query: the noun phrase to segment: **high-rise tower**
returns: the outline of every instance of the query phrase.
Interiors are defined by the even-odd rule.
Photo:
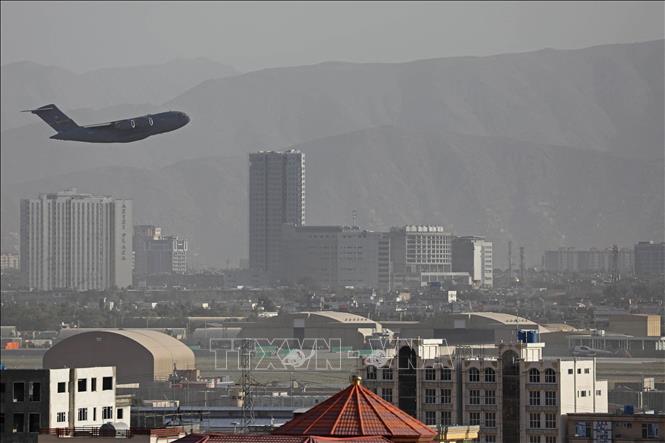
[[[253,272],[265,275],[272,280],[278,280],[280,269],[280,252],[282,224],[287,223],[299,226],[305,224],[305,154],[299,151],[291,150],[285,152],[265,151],[249,154],[249,254],[250,268]]]

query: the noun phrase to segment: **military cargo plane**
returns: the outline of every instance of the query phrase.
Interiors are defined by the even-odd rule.
[[[177,111],[171,111],[114,121],[105,123],[82,126],[78,125],[54,104],[49,104],[33,110],[27,110],[22,112],[30,112],[37,115],[58,132],[50,139],[77,141],[95,143],[126,143],[144,139],[150,136],[172,131],[180,128],[189,123],[190,119],[185,113]]]

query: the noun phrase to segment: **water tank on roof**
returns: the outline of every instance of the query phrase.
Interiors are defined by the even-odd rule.
[[[517,331],[517,338],[519,342],[526,343],[535,343],[539,342],[539,334],[538,330],[532,330],[522,329]]]

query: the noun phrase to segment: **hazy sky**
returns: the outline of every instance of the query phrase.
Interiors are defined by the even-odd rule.
[[[422,58],[462,55],[482,55],[550,48],[576,48],[601,44],[650,40],[664,38],[664,9],[663,2],[407,2],[164,2],[1,2],[2,19],[2,64],[24,60],[59,66],[78,72],[102,67],[160,63],[179,57],[191,58],[201,56],[233,65],[243,71],[266,67],[316,63],[329,60],[352,61],[403,61]]]

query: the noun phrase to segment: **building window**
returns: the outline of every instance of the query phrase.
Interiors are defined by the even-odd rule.
[[[601,396],[602,394],[602,390],[596,390],[596,396]]]
[[[28,427],[29,432],[34,433],[39,432],[40,428],[40,414],[38,413],[30,413],[29,416],[29,429]]]
[[[480,403],[480,391],[478,390],[470,390],[469,393],[470,404],[475,405],[481,404]]]
[[[436,402],[436,390],[434,389],[425,389],[425,403],[430,404],[432,404]]]
[[[79,408],[78,411],[78,421],[87,421],[88,413],[87,408]]]
[[[581,368],[578,368],[577,370],[577,374],[581,374],[582,373],[581,370],[582,372]]]
[[[532,406],[539,406],[540,404],[540,391],[529,391],[529,405]]]
[[[97,408],[95,407],[92,408],[93,412],[93,415],[92,420],[95,421],[97,420]]]
[[[585,374],[589,374],[590,372],[590,368],[585,368],[584,371]]]
[[[587,392],[586,390],[582,390],[581,392],[580,390],[580,395],[581,397],[585,397],[587,396]]]
[[[557,443],[557,437],[555,436],[546,436],[545,439],[545,443]]]
[[[529,437],[529,443],[540,443],[540,436],[533,436],[533,435]]]
[[[425,411],[425,424],[428,425],[435,425],[436,423],[436,411]]]
[[[545,427],[551,429],[557,428],[556,427],[556,415],[552,413],[546,413],[545,416]]]
[[[393,392],[392,388],[383,388],[382,391],[382,398],[387,401],[390,402],[394,401],[393,400]]]
[[[12,432],[15,433],[22,433],[25,431],[24,428],[24,414],[20,413],[21,414],[13,414]]]
[[[103,377],[102,390],[112,390],[113,388],[113,377]]]
[[[530,413],[529,416],[529,427],[532,429],[538,429],[541,427],[540,424],[540,413]]]
[[[23,402],[24,400],[24,391],[25,387],[23,382],[15,382],[13,385],[13,402]]]
[[[91,378],[91,391],[93,391],[93,392],[97,390],[97,378]]]
[[[556,371],[551,368],[547,368],[545,372],[545,383],[556,383]]]
[[[496,414],[493,412],[486,412],[485,415],[485,427],[489,427],[492,428],[496,427]]]
[[[557,392],[555,391],[546,391],[545,394],[545,405],[548,406],[556,406],[556,402]]]
[[[655,423],[643,423],[642,426],[642,438],[657,438],[658,436],[658,425]]]
[[[478,368],[471,368],[469,371],[469,382],[479,382],[480,380],[480,372]]]
[[[452,372],[451,368],[442,368],[441,371],[441,380],[446,381],[451,381],[452,379]]]
[[[66,421],[66,412],[58,412],[57,415],[56,420],[58,423],[62,423]]]
[[[497,442],[496,435],[486,435],[485,438],[485,443],[495,443]]]
[[[85,379],[78,379],[77,388],[78,392],[83,392],[87,391],[87,379],[83,378]]]
[[[568,369],[568,374],[573,374],[573,369]]]
[[[529,371],[529,382],[532,383],[540,383],[540,374],[539,370],[535,368],[531,368]]]
[[[451,402],[451,390],[449,389],[441,389],[441,395],[440,402],[443,404],[450,404]]]
[[[57,392],[60,393],[65,393],[66,391],[66,383],[64,382],[58,382],[57,385]]]
[[[486,384],[487,383],[492,383],[496,382],[496,372],[491,368],[486,368],[484,372],[484,376]]]
[[[41,386],[40,382],[29,382],[28,385],[28,397],[29,401],[32,401],[37,402],[41,400]]]
[[[392,368],[385,368],[383,369],[382,370],[382,378],[385,380],[393,380],[393,372]]]
[[[488,405],[495,405],[496,403],[496,391],[492,390],[486,390],[485,393],[485,404]]]
[[[376,380],[377,378],[377,368],[374,366],[368,366],[366,370],[368,380]]]
[[[425,368],[425,380],[428,381],[432,381],[436,380],[436,372],[434,368]]]
[[[109,406],[107,407],[103,407],[102,410],[102,419],[106,420],[114,418],[113,417],[113,407]]]
[[[473,426],[480,425],[480,412],[470,412],[469,415],[469,425]]]
[[[445,426],[448,426],[452,424],[451,416],[451,412],[449,411],[441,411],[441,424]]]
[[[118,408],[116,411],[116,418],[119,419],[123,419],[123,408]]]

